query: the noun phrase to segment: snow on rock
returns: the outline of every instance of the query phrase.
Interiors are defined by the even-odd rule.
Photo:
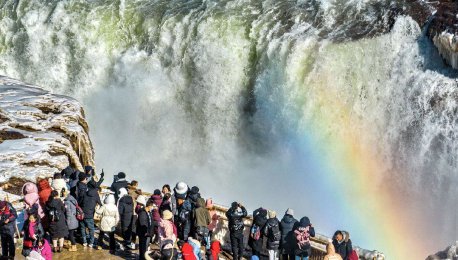
[[[426,258],[426,260],[458,260],[458,240],[457,242],[456,240],[455,245],[450,246],[446,249],[443,251],[437,253]]]
[[[458,69],[458,2],[448,1],[440,1],[437,8],[437,12],[433,16],[430,24],[428,28],[428,34],[434,43],[438,50],[441,55],[447,64],[456,69]]]
[[[84,165],[94,165],[94,150],[88,134],[88,125],[85,119],[83,108],[78,101],[66,96],[52,94],[40,88],[9,78],[0,76],[0,182],[8,180],[12,176],[35,180],[36,176],[49,176],[60,171],[69,164],[82,171]]]

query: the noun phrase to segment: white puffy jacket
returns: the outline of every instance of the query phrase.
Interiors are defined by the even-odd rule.
[[[100,228],[102,231],[107,232],[114,232],[116,227],[120,220],[119,213],[118,209],[115,203],[115,199],[113,195],[111,193],[104,201],[104,205],[97,210],[97,213],[101,215]]]

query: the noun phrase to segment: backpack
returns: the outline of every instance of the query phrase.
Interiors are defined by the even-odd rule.
[[[356,250],[352,250],[348,257],[348,260],[359,260],[358,254],[357,254]]]
[[[269,237],[271,240],[272,241],[280,241],[281,239],[281,232],[278,223],[273,226],[272,225],[269,233]]]
[[[76,210],[76,215],[75,215],[77,220],[80,221],[84,220],[84,216],[85,217],[83,209],[78,205],[78,202],[75,206]]]
[[[260,239],[261,235],[261,229],[258,225],[254,224],[253,224],[250,231],[250,237],[254,240],[256,241]]]
[[[310,247],[310,239],[309,226],[305,227],[299,227],[295,232],[298,249],[302,250],[311,248]]]

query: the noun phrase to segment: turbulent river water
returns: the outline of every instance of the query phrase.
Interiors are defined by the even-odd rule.
[[[414,256],[424,256],[457,239],[456,219],[458,131],[456,72],[444,66],[437,52],[415,21],[407,15],[394,18],[389,13],[396,1],[340,0],[279,1],[237,0],[204,1],[190,0],[116,0],[20,1],[0,1],[0,73],[42,86],[56,93],[71,95],[79,99],[85,106],[96,151],[97,168],[113,173],[124,170],[130,179],[138,179],[145,190],[182,180],[200,187],[204,195],[228,205],[233,199],[247,204],[252,209],[262,205],[282,212],[292,206],[298,215],[308,215],[321,233],[331,235],[335,229],[342,228],[351,232],[355,244],[386,252],[390,259],[399,259],[396,246],[405,246],[402,240],[386,245],[382,240],[394,240],[387,231],[384,236],[372,226],[391,226],[396,218],[408,223],[399,239],[412,242]],[[365,212],[364,205],[381,204],[381,209],[374,208],[375,216]],[[399,205],[393,209],[377,200],[394,201]],[[371,164],[367,171],[356,166]]]

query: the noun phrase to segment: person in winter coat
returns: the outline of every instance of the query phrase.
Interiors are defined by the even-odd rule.
[[[294,231],[293,232],[294,228],[298,223],[298,219],[297,221],[294,217],[294,212],[292,209],[288,209],[285,214],[281,221],[280,225],[281,235],[281,241],[280,245],[282,257],[283,260],[294,260],[295,256],[294,251],[295,240]]]
[[[154,205],[152,213],[153,217],[153,221],[155,222],[154,237],[154,243],[156,243],[156,245],[159,241],[159,236],[158,225],[161,219],[161,217],[159,209],[162,203],[162,199],[161,192],[160,190],[156,189],[151,197],[152,202],[153,200]]]
[[[149,200],[144,208],[142,208],[138,214],[137,229],[137,234],[139,238],[139,260],[145,260],[145,253],[146,253],[152,237],[154,233],[154,223],[151,212],[155,203]]]
[[[324,260],[343,260],[341,256],[335,252],[335,250],[334,246],[332,242],[329,242],[326,247],[327,253],[327,254],[324,258]]]
[[[189,243],[181,240],[178,243],[179,247],[181,251],[182,257],[183,260],[197,260],[197,259],[194,253],[193,248]]]
[[[99,188],[102,183],[104,180],[104,174],[103,168],[100,176],[100,178],[99,179],[95,172],[93,167],[91,166],[85,166],[84,168],[86,176],[87,176],[88,180],[88,186],[89,184],[92,185],[94,187]]]
[[[27,257],[30,252],[31,251],[32,251],[35,246],[37,246],[38,239],[44,235],[44,231],[37,214],[36,209],[31,209],[33,210],[29,210],[28,217],[24,223],[22,231],[23,239],[23,255]]]
[[[92,187],[88,189],[88,190],[82,198],[82,200],[79,204],[82,209],[84,213],[84,217],[83,221],[80,221],[80,229],[84,247],[88,246],[93,248],[94,244],[94,217],[95,209],[97,205],[102,205],[98,192],[98,188]],[[86,227],[89,231],[88,235],[86,232]],[[81,195],[80,198],[81,200]]]
[[[130,249],[135,249],[136,235],[136,227],[137,217],[138,219],[137,213],[135,209],[137,208],[137,199],[142,193],[142,192],[138,187],[138,181],[134,180],[128,185],[128,195],[131,196],[134,202],[134,209],[132,223],[132,232],[131,241],[132,241]]]
[[[193,211],[193,215],[194,225],[195,230],[194,230],[196,238],[201,244],[206,246],[207,250],[211,249],[210,248],[210,242],[208,226],[211,222],[211,219],[210,214],[207,208],[206,209],[205,201],[202,197],[197,199],[196,207]]]
[[[173,219],[173,215],[171,211],[167,210],[163,212],[163,216],[159,223],[159,232],[160,244],[161,254],[163,257],[163,259],[170,259],[176,257],[176,253],[174,249],[174,246],[177,240],[177,237],[174,230],[176,229],[172,221]]]
[[[197,207],[197,200],[202,197],[201,196],[199,192],[200,191],[198,187],[197,186],[193,186],[190,190],[188,194],[188,198],[191,203],[193,209]]]
[[[73,167],[69,166],[66,167],[66,168],[62,170],[60,174],[61,174],[62,178],[66,181],[69,186],[70,186],[70,182],[72,178],[72,176],[76,171]]]
[[[177,198],[177,214],[175,217],[175,224],[177,225],[178,235],[179,239],[186,241],[188,240],[189,234],[191,230],[191,221],[192,207],[190,202],[181,198]]]
[[[268,238],[267,239],[267,248],[269,255],[269,260],[275,260],[279,258],[278,255],[278,250],[280,246],[281,234],[280,227],[280,223],[276,216],[276,212],[274,211],[269,211],[268,214],[269,217],[263,230],[263,235]]]
[[[121,223],[121,230],[124,243],[126,247],[131,248],[132,226],[133,217],[134,211],[134,202],[132,197],[128,194],[127,189],[121,187],[120,191],[120,198],[118,202],[118,209],[120,217]]]
[[[233,202],[230,209],[226,213],[226,217],[228,218],[231,243],[233,259],[238,260],[242,258],[244,249],[243,235],[244,225],[243,218],[247,218],[247,212],[245,208],[239,203]]]
[[[142,211],[145,206],[147,202],[147,200],[145,196],[143,195],[139,195],[135,201],[134,214],[132,224],[133,227],[132,232],[132,241],[131,248],[133,249],[135,248],[135,244],[137,237],[137,230],[138,218],[138,214]]]
[[[250,234],[248,243],[252,250],[252,255],[254,255],[260,257],[263,250],[264,238],[263,234],[262,236],[262,231],[264,228],[268,218],[267,216],[269,212],[265,209],[261,208],[256,209],[253,213],[253,223],[250,230]]]
[[[8,202],[4,201],[0,201],[0,235],[2,251],[2,256],[8,258],[14,259],[15,253],[14,237],[16,221],[17,217],[17,213],[14,207]]]
[[[171,194],[170,193],[166,193],[163,197],[161,205],[159,208],[159,212],[162,218],[163,215],[163,212],[167,210],[171,212],[172,212],[171,198]]]
[[[208,198],[206,202],[206,208],[208,209],[210,216],[211,221],[209,225],[208,225],[210,241],[212,239],[212,235],[218,225],[220,217],[218,216],[213,204],[212,198]]]
[[[68,228],[66,223],[65,214],[65,208],[64,204],[60,198],[59,200],[59,191],[53,190],[49,199],[46,206],[46,210],[48,214],[50,223],[49,226],[49,231],[51,235],[53,246],[53,250],[60,253],[62,250],[64,242],[64,238],[68,235]]]
[[[51,260],[53,259],[53,255],[51,249],[51,247],[49,243],[45,238],[41,237],[38,240],[37,246],[35,247],[34,247],[33,251],[37,252],[46,260]]]
[[[295,229],[294,230],[294,234],[296,238],[295,252],[296,258],[298,260],[303,259],[307,260],[311,254],[311,250],[310,237],[315,237],[315,231],[308,217],[304,217],[300,219],[299,223]]]
[[[77,200],[78,204],[82,204],[82,202],[88,190],[87,182],[88,182],[87,176],[83,173],[80,173],[78,179],[79,177],[79,180],[75,186],[76,187],[71,188],[70,192],[73,197]]]
[[[23,185],[22,190],[22,194],[24,195],[25,209],[24,214],[25,212],[24,219],[27,219],[28,217],[27,213],[32,209],[35,208],[38,214],[38,216],[41,220],[45,215],[45,214],[40,204],[40,198],[38,194],[38,188],[35,184],[31,182],[28,182]]]
[[[212,260],[219,260],[219,255],[221,251],[221,245],[219,241],[216,240],[211,243],[209,258],[207,259]]]
[[[170,205],[171,211],[173,214],[174,216],[176,213],[176,209],[177,205],[175,196],[172,191],[169,184],[165,184],[162,189],[162,190],[163,195],[165,198],[166,194],[170,194]]]
[[[119,222],[120,218],[118,208],[115,203],[114,195],[111,194],[106,197],[104,201],[104,205],[96,212],[101,215],[100,226],[100,232],[98,240],[98,249],[102,249],[103,243],[104,234],[109,234],[109,243],[110,253],[114,255],[116,247],[115,235],[115,231],[116,227]]]
[[[337,253],[341,256],[343,260],[347,260],[351,253],[353,249],[352,247],[352,243],[349,236],[349,232],[343,231],[337,230],[339,231],[336,231],[333,237],[333,243],[336,253]]]
[[[68,190],[67,184],[63,178],[62,177],[60,173],[56,173],[55,175],[54,173],[54,177],[52,181],[51,188],[54,190],[58,191],[58,194],[59,198],[63,197],[63,195],[62,191]]]
[[[129,184],[126,180],[126,174],[123,172],[119,172],[115,177],[115,179],[110,188],[110,190],[114,192],[114,193],[116,204],[119,198],[119,190],[122,188],[128,188],[128,184]]]
[[[48,200],[50,196],[52,189],[50,185],[49,184],[48,180],[44,179],[40,179],[37,183],[38,183],[38,194],[40,199],[39,200],[42,207],[43,208],[45,207]]]
[[[78,204],[75,198],[71,195],[69,191],[65,191],[64,197],[65,196],[64,202],[65,208],[65,213],[66,221],[69,232],[68,238],[69,238],[71,245],[69,249],[70,252],[78,251],[77,250],[75,238],[75,233],[79,226],[79,222],[76,217],[77,211],[77,206]]]

